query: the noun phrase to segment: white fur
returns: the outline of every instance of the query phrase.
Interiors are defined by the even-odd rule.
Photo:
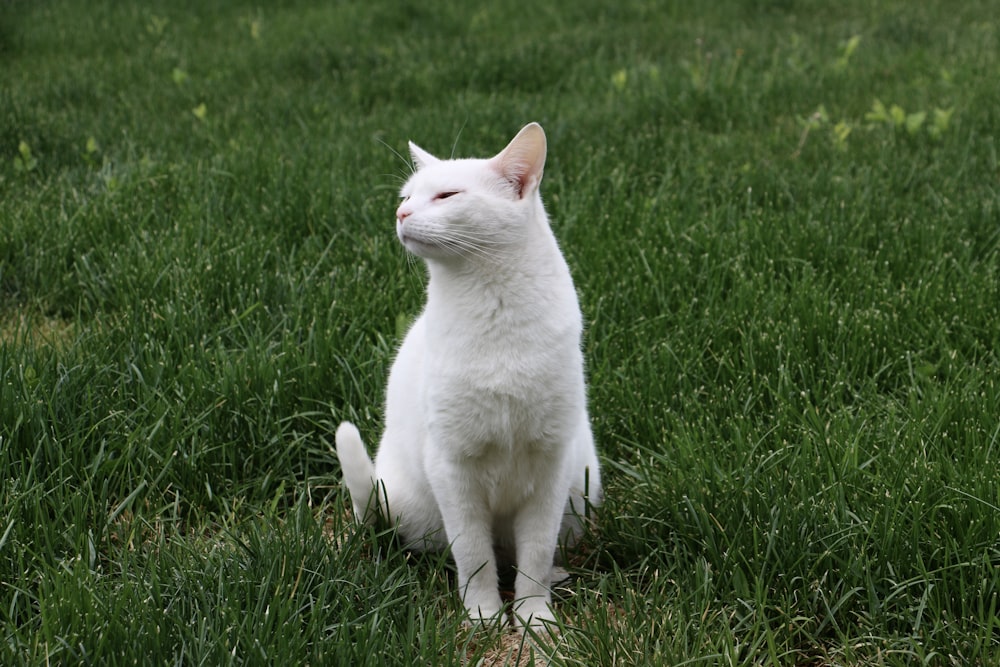
[[[426,259],[430,275],[426,307],[407,334],[395,360],[388,380],[385,431],[373,466],[355,427],[345,421],[336,432],[337,451],[358,520],[371,519],[376,511],[389,515],[410,548],[452,550],[465,607],[474,622],[500,620],[502,607],[497,585],[497,552],[512,555],[517,567],[514,614],[520,625],[537,625],[553,618],[550,606],[553,559],[560,538],[571,541],[580,534],[580,514],[600,501],[600,472],[587,412],[581,340],[582,318],[570,274],[549,225],[539,192],[546,151],[545,135],[538,124],[529,124],[491,160],[440,160],[411,143],[411,154],[418,168],[400,192],[404,199],[397,212],[397,237],[410,252]]]

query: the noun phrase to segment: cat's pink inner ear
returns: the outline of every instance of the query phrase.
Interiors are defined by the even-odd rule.
[[[413,162],[418,169],[421,169],[440,160],[415,144],[411,140],[408,144],[410,152]]]
[[[522,198],[534,192],[540,184],[544,168],[547,147],[545,134],[540,125],[536,123],[530,123],[521,130],[502,152],[490,161],[502,176],[514,185],[518,196]]]

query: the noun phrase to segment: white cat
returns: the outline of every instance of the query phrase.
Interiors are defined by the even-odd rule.
[[[464,605],[473,623],[501,622],[503,612],[498,587],[497,554],[516,563],[514,615],[519,626],[538,626],[555,618],[550,607],[554,557],[560,539],[571,542],[581,533],[581,516],[601,498],[600,471],[588,417],[581,340],[581,315],[570,273],[552,232],[539,193],[547,144],[542,128],[533,122],[522,129],[504,150],[491,159],[439,160],[411,142],[409,146],[417,170],[400,191],[403,200],[396,212],[398,238],[408,251],[425,259],[429,270],[426,307],[404,338],[388,379],[384,434],[373,466],[355,426],[344,421],[336,432],[337,452],[357,517],[372,519],[376,511],[393,520],[409,548],[452,550]]]

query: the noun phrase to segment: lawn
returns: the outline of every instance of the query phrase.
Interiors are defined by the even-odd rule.
[[[0,5],[0,664],[339,664],[792,665],[998,665],[1000,654],[1000,34],[995,1],[732,0],[713,2],[395,2],[152,2],[11,0]],[[550,147],[542,193],[581,297],[593,425],[605,469],[606,503],[583,547],[569,556],[572,579],[558,591],[559,639],[533,646],[516,636],[466,630],[448,559],[400,551],[389,530],[354,527],[331,441],[340,419],[356,421],[369,444],[378,441],[386,374],[406,324],[422,308],[425,274],[394,239],[393,217],[408,138],[440,156],[491,156],[531,119],[545,126]]]

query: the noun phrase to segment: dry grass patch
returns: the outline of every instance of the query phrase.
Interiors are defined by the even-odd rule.
[[[61,318],[47,316],[28,307],[17,306],[10,310],[0,312],[0,344],[20,344],[29,347],[37,347],[44,346],[61,347],[71,340],[76,330],[75,323]]]
[[[538,667],[551,664],[552,660],[549,656],[556,650],[550,646],[539,646],[537,641],[523,635],[520,631],[510,630],[497,635],[494,646],[486,650],[477,664],[480,667],[498,667],[502,666],[523,667]]]

